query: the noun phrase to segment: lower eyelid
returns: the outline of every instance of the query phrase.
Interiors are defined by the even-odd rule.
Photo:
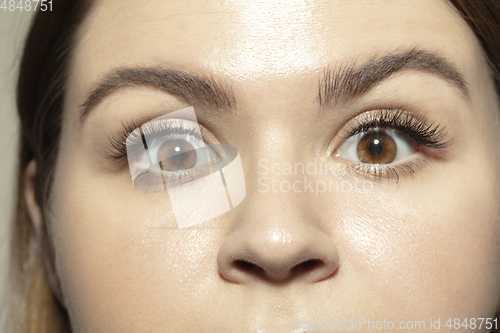
[[[417,158],[406,159],[400,162],[387,164],[375,164],[353,163],[347,165],[348,169],[363,176],[368,177],[374,180],[383,180],[381,179],[394,180],[397,184],[403,177],[411,176],[432,166],[422,157],[415,157]]]
[[[164,178],[168,188],[173,187],[185,184],[192,180],[195,180],[203,177],[209,174],[209,169],[204,167],[198,167],[194,168],[172,172],[165,171],[161,172],[149,171],[143,170],[145,171],[144,176],[153,178],[154,176],[157,182],[161,181],[162,183]]]

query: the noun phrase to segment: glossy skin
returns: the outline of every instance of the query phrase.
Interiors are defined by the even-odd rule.
[[[499,110],[492,81],[474,35],[446,1],[231,1],[103,1],[97,4],[83,25],[71,68],[54,186],[50,231],[55,250],[56,269],[74,332],[292,332],[295,318],[310,320],[368,318],[373,321],[426,321],[441,319],[441,329],[448,318],[494,317],[500,298],[499,167]],[[132,186],[126,163],[118,167],[98,154],[109,145],[107,136],[121,130],[121,121],[146,115],[152,118],[190,105],[161,91],[146,87],[121,89],[105,98],[80,125],[81,105],[103,75],[116,67],[159,66],[208,75],[232,88],[237,104],[236,113],[227,113],[196,106],[198,121],[212,133],[215,141],[231,144],[239,148],[245,172],[247,197],[237,208],[199,226],[214,227],[177,230],[166,193],[139,191]],[[344,139],[343,130],[351,119],[367,111],[402,103],[447,128],[454,144],[443,150],[422,155],[429,165],[399,180],[373,179],[344,167],[351,163],[334,155]],[[321,69],[410,48],[416,46],[438,52],[461,71],[469,83],[470,101],[446,81],[427,73],[409,71],[395,75],[352,102],[329,107],[322,113],[316,99]],[[369,183],[363,192],[336,190],[323,193],[259,192],[259,163],[313,163],[315,158],[324,163],[334,163],[342,172],[333,175],[338,184]],[[305,270],[292,269],[310,258],[325,263]],[[259,269],[247,270],[231,264],[238,259],[253,262]],[[293,181],[304,176],[275,175],[276,181]],[[312,175],[310,179],[321,180],[325,175]]]

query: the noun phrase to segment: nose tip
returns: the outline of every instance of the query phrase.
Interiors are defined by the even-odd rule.
[[[313,282],[321,281],[333,275],[338,268],[339,254],[336,246],[332,239],[318,230],[314,230],[301,234],[291,234],[284,231],[275,230],[265,233],[241,231],[230,236],[222,243],[218,256],[218,265],[220,274],[227,280],[243,284],[255,279],[259,279],[277,283],[284,282],[295,279],[301,279]]]

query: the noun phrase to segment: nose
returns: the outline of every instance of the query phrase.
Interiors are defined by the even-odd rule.
[[[278,202],[265,195],[257,199],[248,197],[238,215],[235,230],[226,237],[221,246],[217,257],[219,273],[225,279],[232,282],[242,284],[248,283],[257,279],[277,283],[282,283],[292,280],[301,280],[311,282],[316,282],[324,280],[334,275],[339,265],[339,254],[334,240],[322,228],[319,220],[306,212],[307,205],[294,204],[290,197],[284,198],[275,194],[274,198],[279,198]],[[255,208],[260,205],[262,209],[257,213]]]

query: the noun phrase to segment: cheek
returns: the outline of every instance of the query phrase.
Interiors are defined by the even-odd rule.
[[[167,194],[163,192],[146,192],[137,190],[122,177],[123,186],[117,186],[116,179],[109,181],[110,176],[101,176],[88,171],[83,163],[72,163],[75,167],[70,168],[61,163],[54,186],[55,194],[53,223],[58,267],[71,318],[86,332],[130,331],[130,327],[137,327],[137,330],[164,324],[166,313],[177,318],[176,322],[190,322],[185,316],[202,310],[192,303],[207,293],[203,292],[212,276],[206,273],[215,269],[207,263],[215,263],[219,241],[213,229],[177,229]]]
[[[417,301],[418,311],[431,317],[440,314],[466,317],[491,315],[499,299],[500,259],[499,214],[497,204],[499,198],[495,184],[491,180],[496,178],[493,170],[485,170],[484,165],[469,166],[448,170],[438,176],[438,172],[421,173],[426,179],[403,179],[399,187],[375,183],[373,187],[354,197],[342,196],[331,209],[337,211],[339,246],[347,270],[358,280],[360,288],[373,297],[373,302],[393,306],[393,311],[414,311]],[[481,177],[473,177],[465,170],[482,170]]]

